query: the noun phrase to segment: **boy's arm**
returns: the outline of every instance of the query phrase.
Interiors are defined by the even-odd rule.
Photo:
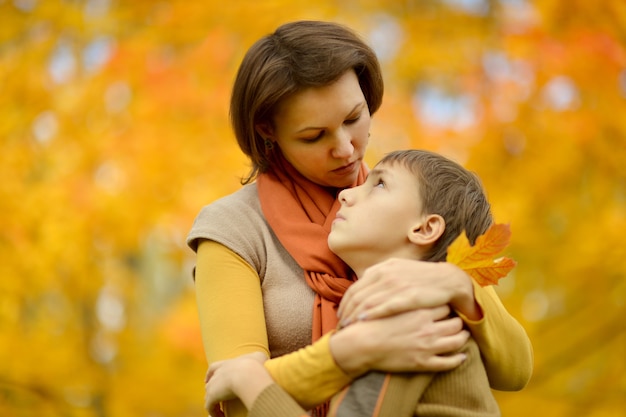
[[[262,391],[252,405],[249,411],[248,417],[308,417],[308,414],[295,401],[292,397],[276,384],[272,384]]]
[[[478,321],[469,320],[460,313],[459,315],[467,325],[480,350],[491,387],[498,390],[509,391],[520,390],[526,386],[532,374],[533,366],[533,351],[531,343],[524,329],[519,322],[508,313],[492,286],[482,287],[473,280],[475,300],[482,310],[483,317]]]
[[[462,364],[450,372],[436,373],[417,404],[416,415],[427,417],[449,416],[468,417],[491,417],[500,416],[499,408],[490,388],[486,373],[482,363],[477,345],[474,340],[470,339],[465,349],[467,360]]]

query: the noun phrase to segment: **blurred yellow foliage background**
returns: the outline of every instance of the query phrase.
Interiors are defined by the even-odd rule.
[[[230,87],[239,61],[252,42],[284,22],[297,19],[331,19],[353,26],[376,49],[385,70],[386,92],[382,109],[374,117],[368,160],[371,164],[390,150],[412,147],[432,149],[460,161],[483,177],[498,222],[512,224],[510,255],[519,265],[497,288],[505,304],[525,326],[535,346],[535,372],[530,385],[522,392],[496,394],[504,416],[621,416],[626,408],[626,67],[626,3],[622,0],[318,0],[227,1],[0,0],[0,416],[136,417],[203,416],[203,381],[206,365],[201,345],[191,275],[194,257],[183,241],[200,206],[237,189],[248,168],[229,129],[227,110]]]

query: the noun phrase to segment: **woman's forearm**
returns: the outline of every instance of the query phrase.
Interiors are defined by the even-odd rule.
[[[462,363],[465,357],[462,353],[448,354],[461,348],[469,338],[469,332],[462,330],[462,321],[458,318],[446,319],[450,311],[448,306],[438,308],[413,311],[386,318],[369,321],[360,321],[338,331],[326,335],[312,345],[295,352],[265,362],[265,367],[276,382],[304,408],[310,408],[327,400],[355,378],[371,370],[377,370],[390,372],[419,371],[443,371],[452,369]]]
[[[478,304],[482,307],[483,317],[480,321],[475,321],[464,318],[465,322],[470,330],[480,349],[492,389],[507,391],[517,391],[525,387],[531,378],[533,367],[533,348],[527,333],[519,322],[505,309],[493,287],[481,287],[475,283],[475,293]]]
[[[451,296],[450,301],[450,305],[454,311],[461,314],[470,320],[479,321],[482,317],[482,310],[477,302],[475,298],[473,281],[470,276],[457,266],[450,263],[440,263],[441,267],[441,280],[446,283]]]
[[[324,402],[352,381],[353,376],[345,373],[335,360],[331,352],[330,343],[331,337],[335,337],[336,333],[332,333],[324,336],[319,340],[311,345],[289,354],[266,361],[265,367],[277,384],[281,387],[301,405],[305,408],[309,408]],[[354,341],[345,345],[355,347]]]
[[[518,321],[510,315],[500,300],[492,286],[482,287],[457,267],[451,264],[448,270],[450,282],[459,282],[458,290],[450,303],[453,308],[465,322],[476,340],[481,352],[489,378],[491,387],[498,390],[513,391],[519,390],[526,386],[532,374],[533,358],[532,346],[526,332]]]
[[[460,353],[449,354],[463,347],[469,336],[469,332],[462,330],[463,322],[458,318],[447,318],[450,312],[448,305],[436,308],[411,311],[384,318],[357,322],[337,332],[330,340],[332,353],[339,366],[350,376],[355,377],[370,370],[395,372],[443,371],[452,369],[462,363],[464,355]]]
[[[338,310],[342,323],[350,323],[363,318],[371,319],[386,317],[413,310],[451,305],[468,317],[479,320],[481,312],[475,302],[471,278],[455,265],[444,262],[424,262],[398,258],[385,261],[368,268],[362,276],[346,292]]]

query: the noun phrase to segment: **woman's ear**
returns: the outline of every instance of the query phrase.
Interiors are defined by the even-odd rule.
[[[263,122],[265,123],[260,123],[256,125],[255,124],[255,129],[258,134],[263,138],[266,140],[270,140],[273,141],[273,130],[269,123]]]
[[[435,214],[431,214],[422,217],[421,222],[413,226],[413,227],[409,232],[409,240],[414,244],[423,246],[427,245],[431,245],[435,243],[443,233],[445,229],[445,221],[442,216]]]

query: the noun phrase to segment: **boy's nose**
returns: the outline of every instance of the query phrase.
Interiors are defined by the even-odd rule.
[[[354,192],[357,187],[352,187],[354,188],[350,188],[342,190],[338,195],[339,202],[343,205],[352,205],[354,202]]]

